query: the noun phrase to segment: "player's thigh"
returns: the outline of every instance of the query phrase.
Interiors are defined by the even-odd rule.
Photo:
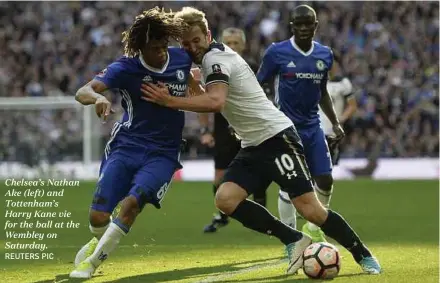
[[[290,199],[313,191],[310,173],[305,159],[304,152],[299,136],[290,128],[284,131],[283,137],[274,138],[272,142],[264,151],[264,162],[263,162],[266,174],[270,174],[273,181],[279,185],[281,190],[289,194]]]
[[[100,175],[98,180],[91,207],[94,210],[102,212],[112,213],[117,204],[124,198],[130,189],[134,171],[130,168],[131,166],[130,161],[118,154],[111,154],[107,159],[103,159],[100,171]]]
[[[165,196],[168,190],[174,174],[177,170],[181,168],[180,164],[177,161],[165,156],[156,156],[151,158],[136,172],[133,180],[133,184],[130,190],[129,194],[134,196],[137,200],[138,204],[141,209],[148,203],[152,204],[157,208],[161,208],[161,203]]]
[[[332,170],[332,161],[329,149],[326,138],[322,129],[318,128],[316,131],[304,145],[305,151],[305,156],[310,172],[312,176],[319,176],[324,175],[331,174]]]
[[[270,184],[272,180],[266,175],[261,173],[262,171],[261,164],[257,163],[259,162],[258,156],[253,153],[249,152],[245,149],[241,149],[237,155],[232,161],[227,169],[221,183],[231,182],[236,184],[242,188],[246,191],[248,195],[254,194],[257,190],[259,192],[267,189]]]

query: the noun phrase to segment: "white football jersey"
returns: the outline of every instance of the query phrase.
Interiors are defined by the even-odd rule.
[[[228,93],[225,105],[221,113],[233,128],[241,140],[242,147],[255,146],[272,137],[283,130],[293,125],[290,119],[278,109],[273,104],[267,97],[256,78],[253,71],[241,56],[224,44],[213,42],[210,50],[205,55],[202,61],[201,70],[203,83],[207,86],[212,83],[220,82],[228,85]]]
[[[343,113],[346,101],[353,93],[353,88],[351,83],[348,78],[344,78],[340,81],[329,81],[327,84],[327,90],[333,101],[334,108],[337,116],[339,119]],[[319,113],[321,124],[322,129],[326,135],[334,135],[332,124],[325,114],[320,107]]]

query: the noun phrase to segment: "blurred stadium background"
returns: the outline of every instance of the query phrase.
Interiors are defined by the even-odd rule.
[[[289,37],[288,23],[289,11],[301,2],[205,2],[189,1],[167,2],[93,2],[0,2],[0,94],[0,124],[2,131],[0,142],[0,157],[3,162],[0,172],[4,175],[24,174],[22,168],[39,168],[60,162],[99,162],[112,125],[120,117],[119,96],[110,93],[117,112],[107,124],[102,125],[91,110],[86,112],[73,98],[75,91],[122,53],[121,34],[140,11],[157,5],[177,9],[183,6],[192,5],[205,11],[213,34],[217,39],[222,29],[233,26],[246,30],[247,42],[246,60],[251,64],[258,65],[264,50],[271,42],[283,40]],[[439,103],[438,99],[439,75],[439,2],[324,2],[310,3],[317,11],[320,23],[316,39],[334,48],[341,55],[343,71],[354,83],[359,108],[354,117],[344,125],[347,135],[343,144],[343,159],[362,160],[362,168],[353,171],[361,175],[371,175],[376,167],[378,157],[405,161],[409,158],[439,158]],[[190,142],[182,160],[211,159],[211,151],[199,144],[198,123],[195,113],[187,113],[184,136]],[[430,162],[431,170],[438,175],[438,162]]]

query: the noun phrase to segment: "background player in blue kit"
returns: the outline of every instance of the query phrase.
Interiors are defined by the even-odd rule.
[[[274,76],[275,101],[279,108],[294,122],[304,146],[306,161],[315,182],[315,190],[320,201],[324,206],[328,208],[333,188],[332,167],[331,158],[324,133],[320,126],[318,111],[319,105],[332,124],[335,135],[334,142],[338,142],[345,136],[333,107],[332,101],[327,89],[328,72],[332,69],[333,55],[331,49],[313,40],[318,23],[314,9],[307,5],[300,5],[293,11],[291,26],[293,37],[281,42],[272,44],[266,51],[257,76],[259,82],[264,83]],[[289,217],[292,213],[292,205],[287,194],[280,190],[279,211],[281,220],[292,227],[296,226],[295,217]],[[314,241],[318,242],[325,241],[323,233],[317,226],[309,222],[303,226],[303,231],[311,236]]]
[[[91,81],[78,90],[76,99],[84,105],[95,104],[96,111],[104,120],[110,113],[110,102],[101,93],[108,89],[117,89],[123,97],[122,105],[125,111],[122,121],[115,123],[105,150],[100,170],[100,175],[90,211],[90,229],[95,238],[81,249],[75,261],[77,266],[70,276],[76,278],[90,278],[96,269],[116,247],[122,237],[128,233],[136,217],[148,202],[158,208],[167,190],[175,171],[181,168],[179,157],[184,121],[184,112],[164,107],[141,100],[141,83],[162,81],[166,85],[173,96],[185,96],[192,63],[191,59],[183,49],[168,47],[170,37],[178,41],[183,31],[182,21],[156,7],[138,15],[132,25],[123,35],[124,50],[125,56],[111,64]],[[112,222],[110,217],[115,207],[121,201],[121,209],[117,217]]]

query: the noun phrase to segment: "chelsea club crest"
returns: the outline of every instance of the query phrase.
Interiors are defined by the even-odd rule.
[[[181,70],[180,69],[176,71],[176,76],[179,82],[183,82],[185,79],[185,73]]]
[[[321,60],[317,60],[316,62],[316,66],[319,71],[323,71],[326,67],[326,64]]]

